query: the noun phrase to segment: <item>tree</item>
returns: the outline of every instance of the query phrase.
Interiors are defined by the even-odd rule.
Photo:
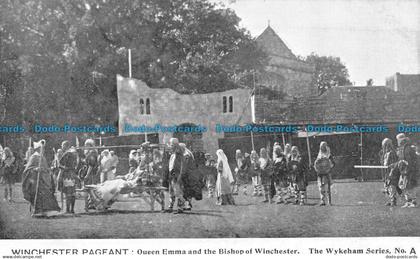
[[[233,11],[219,7],[206,0],[121,0],[117,1],[103,0],[33,0],[21,1],[5,0],[0,3],[1,15],[0,32],[1,87],[5,88],[7,93],[12,93],[24,104],[22,109],[13,98],[8,98],[9,110],[21,111],[21,119],[30,124],[36,122],[63,124],[67,123],[88,124],[105,123],[117,123],[118,113],[115,74],[127,75],[127,51],[130,47],[133,51],[133,76],[143,80],[152,87],[168,87],[183,93],[201,93],[224,90],[236,87],[252,86],[250,72],[263,69],[266,61],[263,51],[259,50],[249,33],[239,27],[239,19]]]
[[[315,66],[315,73],[313,79],[313,84],[317,88],[320,95],[330,88],[336,86],[341,86],[350,84],[348,71],[345,65],[341,61],[339,57],[327,56],[319,56],[313,52],[311,55],[307,56],[305,60]]]

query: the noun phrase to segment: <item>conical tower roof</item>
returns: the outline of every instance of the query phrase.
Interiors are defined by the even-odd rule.
[[[296,59],[296,57],[283,41],[272,28],[271,28],[269,24],[266,29],[262,32],[262,34],[257,37],[257,43],[268,53],[266,54],[277,56]]]

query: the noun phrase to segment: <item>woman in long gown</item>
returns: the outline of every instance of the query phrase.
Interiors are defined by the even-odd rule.
[[[216,153],[218,158],[217,163],[217,167],[218,173],[217,177],[216,184],[217,205],[235,205],[235,203],[232,194],[232,184],[234,183],[234,179],[226,156],[223,151],[220,149],[216,151]]]
[[[31,203],[32,216],[49,216],[56,215],[60,210],[55,195],[55,186],[52,173],[44,156],[42,151],[45,141],[34,142],[35,153],[32,154],[23,173],[22,190],[24,195],[24,199]]]

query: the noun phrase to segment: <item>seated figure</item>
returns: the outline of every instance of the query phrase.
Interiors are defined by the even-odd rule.
[[[147,186],[151,179],[155,179],[153,171],[154,166],[153,162],[148,163],[146,156],[142,155],[140,158],[140,162],[137,168],[124,175],[118,176],[113,180],[108,180],[100,184],[94,185],[86,185],[85,188],[93,198],[94,203],[97,210],[105,210],[111,207],[112,204],[117,200],[119,195],[126,193],[130,193],[133,188],[140,186]]]

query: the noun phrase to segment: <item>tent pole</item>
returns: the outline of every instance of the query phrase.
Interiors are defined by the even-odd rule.
[[[362,166],[363,164],[363,136],[361,132],[360,134],[360,161]],[[363,168],[359,169],[361,170],[361,180],[364,181],[364,179]]]
[[[131,49],[128,49],[128,55],[129,71],[129,78],[132,78],[132,70],[131,55]]]
[[[254,137],[252,129],[251,132],[251,138],[252,150],[255,150],[254,141]]]
[[[253,91],[255,95],[256,85],[255,74],[255,70],[254,69],[252,73],[253,77]],[[253,131],[251,129],[251,138],[252,150],[255,150],[254,139]]]
[[[309,167],[311,167],[312,163],[311,151],[310,147],[309,136],[307,130],[306,132],[306,128],[305,126],[306,138],[307,146],[309,161]]]
[[[286,145],[284,133],[282,133],[282,137],[283,147],[284,150],[285,145]]]

